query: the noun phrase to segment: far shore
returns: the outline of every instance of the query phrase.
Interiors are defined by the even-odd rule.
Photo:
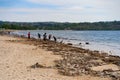
[[[25,79],[33,80],[29,78],[34,78],[34,80],[36,80],[40,79],[41,80],[66,80],[120,80],[120,57],[118,56],[111,55],[107,53],[101,53],[98,51],[92,51],[88,49],[78,48],[79,47],[74,47],[70,44],[65,44],[47,40],[48,41],[44,41],[41,39],[35,39],[33,38],[29,39],[23,36],[13,35],[9,35],[9,31],[10,32],[15,30],[8,30],[4,31],[0,31],[0,50],[2,51],[0,54],[0,64],[1,62],[0,69],[0,75],[2,75],[1,80],[2,78],[5,80],[10,79],[8,78],[15,80],[19,79],[22,80],[27,80]],[[5,75],[7,71],[10,73],[6,75]],[[13,60],[13,64],[12,62]]]

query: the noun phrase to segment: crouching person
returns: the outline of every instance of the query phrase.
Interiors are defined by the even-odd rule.
[[[57,39],[54,35],[53,38],[56,43],[57,41]]]

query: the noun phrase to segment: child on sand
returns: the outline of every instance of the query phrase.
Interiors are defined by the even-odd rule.
[[[28,32],[28,39],[30,39],[30,32]]]

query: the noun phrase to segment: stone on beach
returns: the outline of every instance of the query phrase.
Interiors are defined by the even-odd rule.
[[[84,44],[88,44],[87,45],[91,43],[87,42]]]
[[[29,67],[34,68],[43,68],[46,67],[38,63],[36,63],[33,65]]]
[[[74,45],[71,43],[66,43],[69,45]]]

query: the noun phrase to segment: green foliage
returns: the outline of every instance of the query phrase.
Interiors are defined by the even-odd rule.
[[[6,22],[0,21],[0,28],[10,29],[21,30],[33,30],[37,29],[44,30],[120,30],[120,21],[103,22],[97,22],[91,23],[87,22],[81,23],[66,23],[52,22],[32,22],[34,23],[30,22]]]

